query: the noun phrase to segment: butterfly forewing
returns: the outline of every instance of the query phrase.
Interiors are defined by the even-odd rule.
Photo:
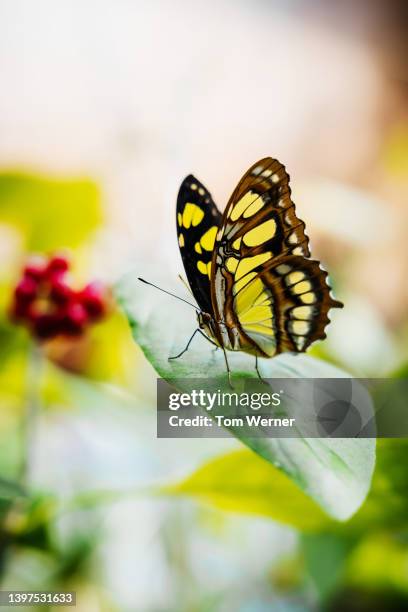
[[[289,184],[289,177],[283,165],[275,159],[266,158],[256,163],[245,173],[231,197],[223,216],[222,228],[217,238],[217,242],[222,240],[243,256],[269,251],[275,256],[289,254],[309,256],[308,239],[304,232],[305,223],[297,218]]]
[[[225,344],[234,350],[242,350],[256,354],[270,356],[283,351],[303,351],[316,339],[325,337],[324,329],[328,321],[327,313],[331,307],[343,305],[330,297],[330,289],[326,283],[327,274],[319,266],[319,262],[308,259],[310,253],[304,223],[296,217],[295,206],[290,197],[289,177],[283,165],[271,158],[265,158],[252,166],[243,177],[232,195],[223,216],[213,252],[211,285],[213,308],[216,319],[225,322],[222,332]]]
[[[211,264],[214,245],[221,219],[221,214],[208,191],[193,175],[189,175],[184,180],[180,188],[177,200],[177,229],[178,241],[183,262],[189,284],[199,307],[203,311],[213,315],[210,286]]]

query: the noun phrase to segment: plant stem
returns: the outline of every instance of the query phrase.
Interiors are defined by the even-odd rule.
[[[30,474],[30,467],[32,464],[34,454],[37,422],[41,407],[41,399],[40,386],[43,367],[43,356],[40,348],[37,344],[33,344],[29,354],[28,360],[26,382],[26,407],[22,425],[22,458],[20,470],[20,483],[24,488],[28,485]]]

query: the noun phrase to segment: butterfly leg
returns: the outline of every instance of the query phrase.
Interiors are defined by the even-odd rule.
[[[258,357],[256,354],[255,359],[255,368],[259,379],[262,383],[267,385],[269,386],[267,381],[261,376],[258,365]]]
[[[217,350],[219,348],[217,344],[212,340],[200,329],[198,329],[199,333],[209,342],[213,345],[215,346],[215,350]]]
[[[226,366],[227,370],[228,380],[229,385],[231,389],[234,389],[232,382],[231,376],[231,372],[228,361],[227,357],[226,350],[223,345],[222,350],[223,348],[223,350]]]
[[[169,360],[176,359],[182,356],[188,349],[194,337],[197,332],[201,334],[204,338],[216,347],[217,350],[218,346],[215,342],[214,342],[207,336],[204,334],[200,328],[197,328],[193,333],[188,342],[186,346],[179,354],[175,356],[171,356],[168,358]]]
[[[174,356],[170,356],[169,355],[168,360],[170,360],[176,359],[182,356],[188,349],[193,339],[197,332],[200,332],[200,330],[198,327],[193,333],[188,342],[185,348],[178,354]]]

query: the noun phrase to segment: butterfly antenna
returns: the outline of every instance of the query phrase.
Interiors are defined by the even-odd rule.
[[[159,290],[183,302],[193,307],[196,311],[198,310],[197,306],[186,300],[162,288],[142,278],[138,277],[138,280]]]
[[[178,277],[181,281],[190,294],[193,296],[191,289],[184,278],[183,278],[181,274],[179,274]]]

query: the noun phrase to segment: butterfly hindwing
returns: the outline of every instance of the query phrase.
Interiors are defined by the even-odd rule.
[[[259,347],[266,356],[271,356],[285,351],[304,352],[314,340],[326,338],[325,327],[329,323],[328,312],[331,307],[340,307],[341,303],[332,298],[327,283],[327,272],[322,269],[318,261],[292,255],[279,258],[275,261],[262,264],[254,276],[246,275],[242,284],[234,283],[234,312],[239,326],[242,330],[245,339]]]
[[[208,191],[193,175],[189,175],[182,181],[177,200],[177,232],[180,251],[189,284],[200,309],[209,314],[213,314],[210,285],[211,263],[215,240],[221,220],[221,214]]]
[[[214,313],[217,320],[225,321],[222,340],[233,349],[269,356],[285,351],[303,352],[314,340],[325,337],[324,329],[329,320],[327,315],[330,308],[343,306],[330,296],[330,289],[326,282],[327,273],[320,268],[319,262],[308,259],[310,252],[303,221],[298,219],[290,195],[289,178],[283,165],[271,158],[265,158],[252,166],[243,177],[232,195],[224,213],[213,254],[211,287]]]

